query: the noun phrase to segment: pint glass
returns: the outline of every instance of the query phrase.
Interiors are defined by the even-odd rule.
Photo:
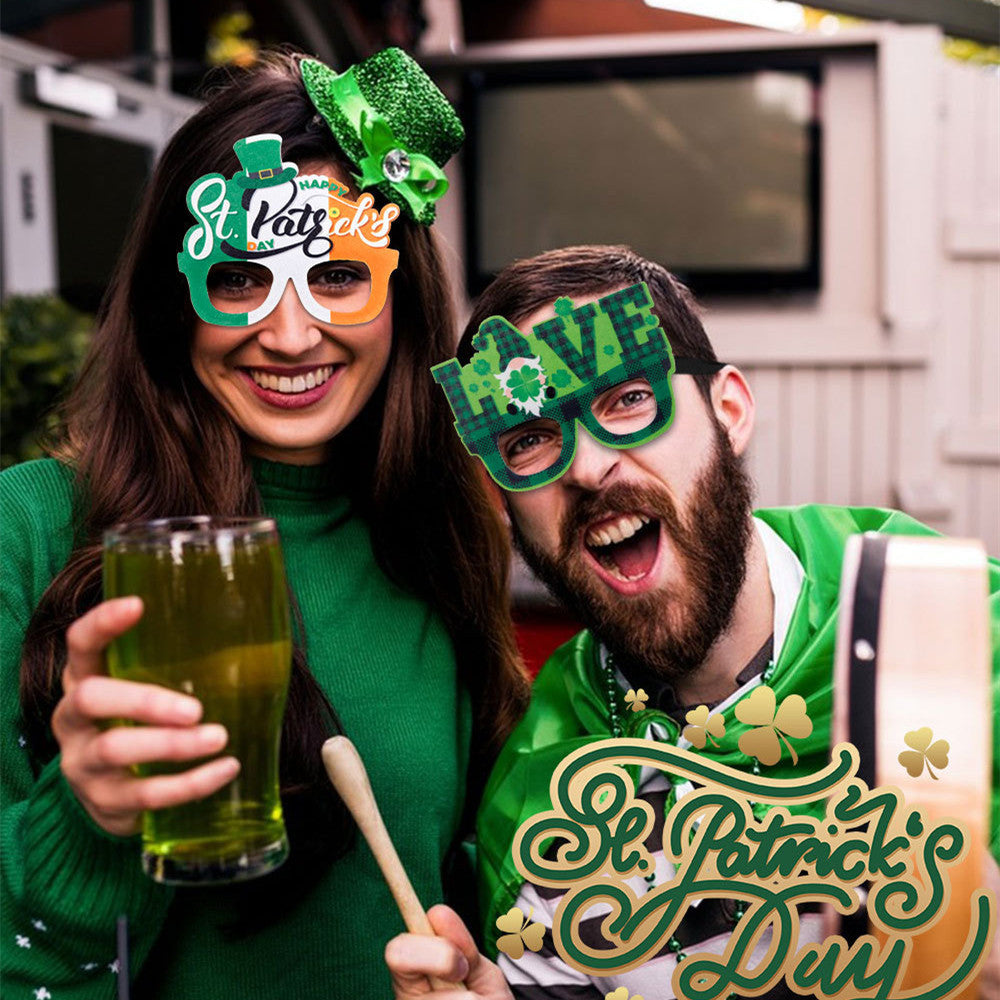
[[[144,613],[137,625],[111,643],[106,657],[111,677],[161,685],[198,698],[204,707],[202,722],[222,723],[230,736],[224,754],[236,756],[242,768],[234,780],[205,799],[143,813],[143,869],[157,881],[174,884],[239,881],[264,874],[281,864],[288,852],[279,794],[278,767],[279,742],[291,666],[290,618],[285,573],[275,524],[271,519],[190,517],[121,525],[104,535],[103,585],[105,599],[135,595],[144,601]],[[204,761],[146,763],[135,768],[141,776],[179,773]]]

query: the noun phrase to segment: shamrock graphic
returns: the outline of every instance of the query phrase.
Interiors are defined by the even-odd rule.
[[[502,374],[494,376],[499,383],[505,397],[519,410],[539,416],[545,397],[546,373],[538,357],[513,359]]]
[[[538,374],[528,366],[523,366],[510,372],[507,385],[513,398],[522,402],[535,399],[540,395],[542,387]]]
[[[551,380],[554,385],[560,388],[567,386],[571,380],[570,374],[564,369],[560,369],[554,373]]]
[[[750,696],[737,704],[735,708],[735,717],[745,725],[757,727],[740,736],[738,745],[741,752],[760,761],[763,765],[772,765],[778,762],[782,755],[779,733],[783,738],[791,754],[793,764],[797,764],[798,757],[788,738],[801,739],[810,735],[813,728],[812,721],[808,718],[804,699],[798,695],[790,695],[776,708],[776,698],[773,688],[762,685],[753,690]]]
[[[603,348],[603,353],[610,356],[613,355],[615,350],[613,345],[609,344],[605,344]]]
[[[683,738],[689,741],[695,748],[702,749],[706,746],[706,738],[714,746],[718,746],[717,740],[725,735],[725,724],[722,714],[710,714],[708,706],[702,705],[686,713],[685,720],[689,723],[682,732]]]
[[[930,764],[940,769],[947,768],[950,745],[947,740],[940,739],[932,743],[933,735],[932,729],[927,727],[905,733],[904,742],[913,749],[902,751],[898,756],[899,763],[904,766],[911,777],[916,778],[920,776],[925,765],[932,779],[939,780],[931,769]]]
[[[628,988],[623,986],[606,994],[604,1000],[630,1000],[630,995]],[[631,1000],[643,1000],[642,995],[633,995]]]
[[[649,695],[641,688],[636,691],[630,688],[624,697],[624,701],[631,706],[632,712],[644,711]]]
[[[545,928],[540,922],[529,924],[532,911],[525,917],[521,909],[515,906],[496,920],[496,927],[505,933],[497,940],[497,948],[513,960],[521,959],[526,947],[535,953],[541,949]]]
[[[485,359],[479,358],[473,364],[473,368],[476,373],[482,376],[487,374],[490,369],[489,363]]]

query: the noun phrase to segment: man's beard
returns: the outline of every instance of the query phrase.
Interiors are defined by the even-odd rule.
[[[623,667],[632,662],[669,678],[679,679],[698,669],[714,643],[729,626],[745,578],[748,547],[751,535],[752,485],[723,428],[715,422],[715,449],[707,467],[699,476],[682,517],[669,493],[659,486],[618,483],[602,491],[579,496],[566,515],[560,530],[560,551],[554,558],[530,543],[513,523],[515,544],[537,576],[608,649]],[[672,542],[679,559],[681,571],[668,586],[633,596],[617,594],[599,579],[580,551],[581,534],[591,522],[611,514],[637,512],[660,518],[661,530]]]

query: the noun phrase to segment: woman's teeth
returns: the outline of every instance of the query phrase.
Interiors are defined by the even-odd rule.
[[[619,543],[635,535],[644,525],[649,523],[650,518],[642,514],[627,514],[619,517],[613,521],[602,525],[587,532],[585,539],[587,545],[593,547],[600,547]]]
[[[250,369],[249,373],[255,384],[265,389],[285,394],[295,394],[304,392],[322,384],[330,378],[334,370],[334,366],[329,365],[315,368],[304,375],[297,375],[293,377],[281,376]]]

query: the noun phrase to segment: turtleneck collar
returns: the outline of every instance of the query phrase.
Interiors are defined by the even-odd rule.
[[[274,497],[321,497],[328,496],[337,491],[332,488],[338,477],[337,470],[329,464],[311,465],[298,465],[282,463],[251,456],[253,476],[263,496]]]

